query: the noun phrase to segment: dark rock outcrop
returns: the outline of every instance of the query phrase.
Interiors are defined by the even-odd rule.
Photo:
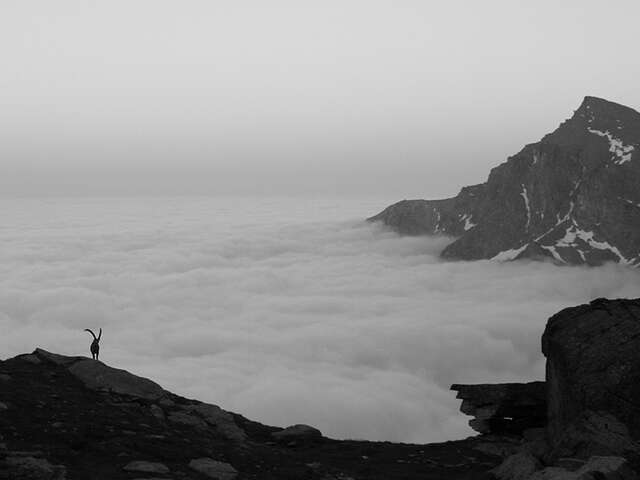
[[[463,188],[456,197],[442,200],[405,200],[390,206],[369,220],[382,222],[402,234],[440,234],[458,237],[442,251],[443,258],[471,260],[482,259],[511,260],[525,258],[550,258],[559,263],[596,265],[609,261],[638,266],[640,262],[640,119],[640,113],[630,108],[595,97],[586,97],[574,115],[537,143],[527,145],[504,163],[492,169],[487,181],[483,184]]]
[[[548,390],[548,436],[556,456],[579,456],[619,454],[629,450],[640,454],[640,446],[636,443],[640,437],[640,300],[613,300],[597,299],[588,304],[566,309],[552,316],[548,322],[542,338],[542,351],[547,358],[546,371]]]
[[[546,390],[544,382],[487,384],[465,385],[453,384],[450,389],[458,392],[456,398],[462,399],[461,412],[476,417],[469,421],[469,425],[475,430],[483,434],[491,433],[496,434],[520,434],[528,429],[543,427],[546,423]]]
[[[640,464],[640,299],[617,300],[597,299],[588,304],[562,310],[549,319],[542,338],[542,351],[547,358],[546,381],[521,384],[453,385],[462,401],[461,412],[477,417],[469,423],[487,440],[476,447],[484,452],[504,456],[506,460],[492,473],[501,480],[589,480],[597,479],[636,480]],[[531,408],[531,423],[545,428],[513,428],[527,423],[527,408]]]
[[[246,440],[246,433],[237,426],[231,414],[214,405],[194,401],[178,406],[172,397],[176,396],[167,391],[151,380],[131,374],[125,370],[113,368],[99,361],[81,357],[71,357],[51,353],[37,348],[33,355],[62,366],[92,390],[109,392],[135,398],[159,402],[151,404],[150,409],[155,418],[167,418],[169,422],[193,427],[201,429],[215,429],[217,433],[231,440],[239,442]]]
[[[96,390],[103,390],[151,400],[158,400],[167,393],[157,384],[148,379],[134,375],[124,370],[110,367],[101,362],[83,357],[69,357],[51,353],[42,349],[38,349],[33,353],[66,368],[89,388]]]
[[[295,424],[297,425],[290,426],[280,431],[272,433],[272,437],[277,441],[282,442],[313,442],[323,438],[320,430],[310,426],[302,424]]]
[[[93,480],[178,479],[203,480],[210,479],[275,480],[296,479],[319,480],[390,480],[436,478],[458,479],[487,478],[489,470],[499,464],[499,458],[475,449],[481,441],[475,438],[430,445],[395,444],[387,442],[339,441],[324,437],[313,427],[298,425],[284,429],[260,424],[215,406],[178,396],[143,378],[84,357],[65,357],[38,349],[33,354],[20,356],[0,362],[0,401],[8,408],[0,411],[0,480],[42,480],[89,479]],[[96,379],[87,379],[88,372],[94,372]]]

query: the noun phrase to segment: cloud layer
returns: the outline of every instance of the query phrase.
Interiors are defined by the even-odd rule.
[[[447,240],[434,238],[404,238],[356,219],[377,209],[363,201],[242,200],[238,199],[162,199],[6,200],[0,208],[4,220],[0,230],[0,349],[3,358],[40,347],[67,354],[87,354],[90,338],[83,328],[104,328],[102,358],[108,363],[149,377],[176,393],[215,403],[261,422],[279,425],[306,423],[315,425],[328,435],[343,438],[423,442],[459,438],[470,433],[453,393],[447,390],[451,383],[531,380],[543,377],[544,360],[540,352],[540,337],[547,318],[560,309],[598,297],[634,297],[640,290],[640,274],[611,265],[596,269],[559,267],[543,263],[441,262],[437,256]]]

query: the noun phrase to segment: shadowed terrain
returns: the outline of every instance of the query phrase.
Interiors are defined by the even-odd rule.
[[[475,450],[478,440],[472,439],[428,445],[398,444],[385,442],[339,441],[323,437],[311,428],[283,429],[254,422],[216,407],[172,394],[151,381],[83,357],[64,357],[37,350],[32,354],[19,356],[0,363],[0,433],[0,479],[16,479],[16,458],[31,462],[36,473],[29,478],[106,480],[144,478],[204,479],[209,478],[270,479],[478,479],[499,463],[500,458]],[[192,468],[200,458],[232,466],[236,473],[228,477],[210,476]]]

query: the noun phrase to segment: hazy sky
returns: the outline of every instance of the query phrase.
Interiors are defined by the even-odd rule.
[[[484,181],[490,169],[570,116],[585,95],[599,96],[640,108],[640,61],[637,53],[640,4],[637,0],[591,1],[412,1],[395,0],[251,1],[177,1],[3,0],[0,6],[0,190],[3,194],[168,193],[381,193],[410,197],[434,197],[455,193],[461,185]]]

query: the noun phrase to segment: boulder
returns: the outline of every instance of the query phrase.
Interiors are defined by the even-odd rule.
[[[547,467],[534,473],[528,480],[576,480],[575,473],[560,467],[553,466],[551,467]]]
[[[284,442],[295,441],[310,441],[320,439],[322,436],[321,432],[316,428],[302,424],[299,424],[290,426],[280,431],[272,433],[272,435],[276,440]]]
[[[199,429],[206,429],[207,425],[205,421],[197,416],[182,412],[175,412],[168,415],[168,421],[175,424],[187,426]]]
[[[130,472],[154,473],[161,474],[165,474],[170,472],[169,468],[165,465],[161,463],[157,462],[139,461],[132,461],[123,467],[123,470]]]
[[[96,390],[102,390],[158,402],[150,407],[154,416],[160,420],[164,420],[165,414],[160,405],[166,408],[175,408],[176,404],[170,397],[171,395],[154,382],[148,379],[134,375],[124,370],[110,367],[101,362],[83,357],[54,354],[39,348],[31,355],[38,360],[43,359],[64,367],[71,373],[78,378],[89,388]],[[167,419],[169,422],[201,429],[211,428],[223,436],[236,442],[242,442],[246,440],[246,433],[235,423],[233,415],[217,406],[204,403],[195,402],[188,405],[181,405],[178,411],[169,412]]]
[[[491,471],[496,478],[500,480],[528,480],[534,472],[542,468],[542,466],[538,459],[526,452],[521,452],[516,454],[512,455],[505,459],[503,463]]]
[[[571,456],[585,459],[593,455],[624,455],[640,452],[636,442],[640,437],[640,416],[637,412],[640,392],[640,300],[614,300],[598,299],[588,304],[563,310],[550,318],[542,338],[542,351],[547,358],[546,373],[548,392],[548,439],[553,451],[552,457]]]
[[[66,367],[78,361],[87,360],[87,357],[79,356],[68,356],[52,353],[40,348],[36,348],[32,355],[36,355],[60,366]]]
[[[146,378],[137,376],[125,370],[110,367],[101,362],[83,357],[70,357],[54,354],[41,349],[36,349],[33,356],[37,358],[41,357],[47,360],[62,366],[79,379],[89,388],[95,390],[104,390],[112,392],[150,400],[157,400],[167,393],[156,383]]]
[[[476,446],[472,447],[476,450],[486,454],[506,458],[518,452],[521,444],[513,439],[491,439],[490,436],[485,436],[485,441],[479,442]]]
[[[594,456],[577,470],[573,471],[560,467],[555,466],[542,469],[533,474],[528,480],[638,480],[637,474],[629,465],[626,459],[620,457],[602,456]]]
[[[480,433],[511,434],[519,434],[528,429],[543,427],[546,422],[546,390],[544,382],[464,385],[454,384],[451,389],[458,392],[456,398],[462,399],[461,412],[476,417],[468,422],[472,428]]]
[[[69,371],[83,382],[88,387],[95,390],[105,390],[117,393],[150,400],[155,400],[161,397],[165,392],[159,385],[148,379],[134,375],[125,370],[113,368],[106,365],[101,362],[87,359],[74,363],[69,367]]]
[[[189,466],[192,469],[206,476],[219,480],[234,480],[238,475],[238,471],[233,466],[228,463],[217,461],[210,458],[201,458],[190,461]]]
[[[8,479],[17,480],[66,480],[66,467],[59,465],[53,465],[46,459],[29,456],[8,456],[4,461],[5,467],[8,474]],[[0,471],[0,475],[4,472]]]
[[[246,440],[247,436],[243,429],[236,424],[232,415],[228,412],[215,405],[203,403],[183,407],[188,411],[199,416],[210,426],[223,436],[233,441],[242,442]]]
[[[150,410],[153,416],[160,421],[164,421],[166,418],[165,414],[163,410],[160,406],[156,404],[153,404],[150,406]]]
[[[637,480],[638,476],[630,467],[626,459],[620,457],[602,456],[594,456],[584,465],[576,471],[576,480]]]

